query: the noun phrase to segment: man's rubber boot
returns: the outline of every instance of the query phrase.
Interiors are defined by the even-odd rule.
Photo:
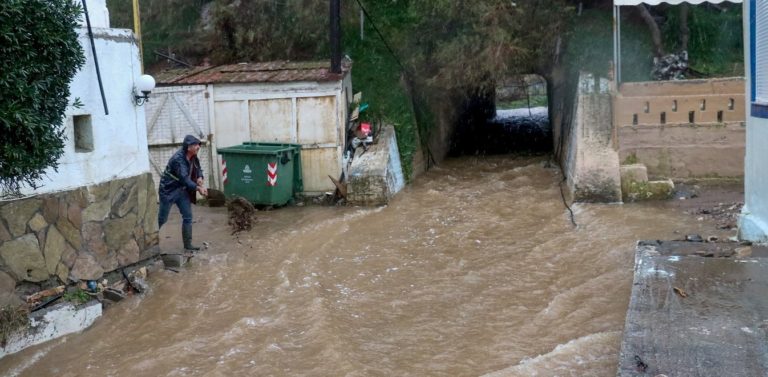
[[[185,250],[196,251],[200,250],[200,247],[192,245],[192,224],[182,224],[182,237]]]

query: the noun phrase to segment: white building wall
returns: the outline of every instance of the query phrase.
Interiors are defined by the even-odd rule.
[[[86,4],[88,8],[89,18],[92,28],[110,28],[109,17],[109,12],[106,4],[106,0],[87,0]],[[87,27],[84,12],[80,18],[79,23],[83,28]],[[78,3],[82,6],[82,0],[74,0]]]
[[[746,117],[747,123],[745,165],[745,203],[739,223],[739,239],[757,242],[768,242],[768,162],[768,123],[768,119],[751,117],[751,97],[752,77],[750,35],[751,30],[750,21],[750,1],[744,1],[743,6],[745,63],[746,86]]]
[[[140,75],[139,53],[132,31],[121,29],[93,28],[94,38],[109,114],[105,114],[100,93],[92,50],[86,29],[82,28],[77,32],[87,61],[74,78],[70,86],[69,104],[74,104],[77,97],[84,106],[80,108],[69,106],[66,112],[64,124],[66,139],[63,156],[59,160],[58,172],[48,169],[39,189],[23,188],[21,194],[30,195],[60,191],[138,175],[149,171],[149,166],[144,107],[134,106],[132,99],[133,84]],[[85,153],[75,151],[74,115],[91,115],[93,150]]]

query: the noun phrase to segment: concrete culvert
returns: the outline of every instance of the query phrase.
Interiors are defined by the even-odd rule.
[[[550,125],[547,103],[546,82],[542,77],[535,75],[522,75],[503,80],[494,91],[484,90],[476,90],[474,95],[464,101],[451,143],[451,155],[485,155],[514,153],[531,154],[548,153],[552,151],[552,129]]]

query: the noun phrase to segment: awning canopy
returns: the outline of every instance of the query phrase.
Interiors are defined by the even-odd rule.
[[[676,5],[684,3],[693,4],[699,4],[707,2],[710,3],[719,3],[723,2],[742,3],[742,0],[614,0],[614,6],[627,6],[638,5],[642,3],[649,5],[658,5],[664,3],[671,5]]]

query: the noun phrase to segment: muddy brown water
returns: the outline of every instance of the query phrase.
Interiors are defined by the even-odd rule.
[[[574,207],[578,227],[573,227],[560,197],[560,172],[546,163],[546,157],[502,157],[452,159],[422,176],[384,208],[306,206],[261,212],[254,231],[230,236],[224,209],[195,208],[196,240],[208,240],[212,245],[180,273],[161,271],[150,277],[153,291],[142,297],[134,296],[114,306],[89,329],[26,350],[0,360],[0,376],[593,376],[614,376],[632,279],[634,244],[637,239],[676,239],[682,231],[715,234],[711,223],[659,205],[578,205]],[[178,214],[160,235],[165,249],[177,245]]]

